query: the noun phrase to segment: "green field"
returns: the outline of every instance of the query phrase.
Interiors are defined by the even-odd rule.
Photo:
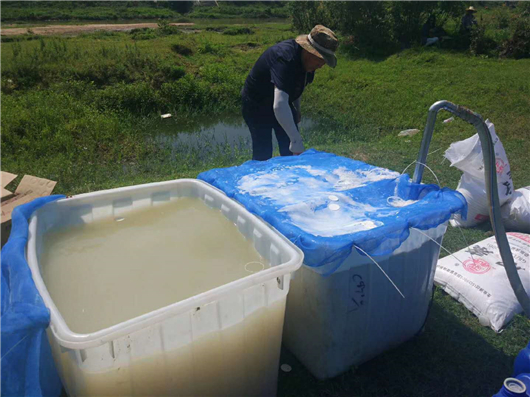
[[[209,4],[186,1],[161,1],[157,2],[149,1],[123,1],[117,2],[107,1],[3,1],[1,21],[19,24],[41,23],[45,21],[119,21],[130,20],[194,18],[212,19],[243,18],[287,18],[289,14],[287,3],[267,1],[263,2],[254,1],[250,2],[231,1],[227,2],[219,2],[217,7],[213,2]]]
[[[196,176],[201,172],[215,167],[236,165],[251,158],[248,150],[231,150],[227,147],[212,147],[204,157],[205,148],[183,148],[179,151],[153,139],[160,125],[160,114],[173,113],[182,124],[191,116],[222,120],[228,115],[237,118],[242,84],[254,62],[265,49],[275,43],[295,36],[289,22],[265,22],[217,20],[197,20],[193,33],[185,33],[162,24],[161,29],[118,33],[103,32],[72,37],[23,38],[2,43],[1,59],[2,63],[2,169],[19,175],[30,174],[58,181],[55,193],[73,194],[140,183]],[[401,138],[396,136],[401,130],[424,127],[429,106],[442,99],[466,106],[492,121],[508,155],[516,188],[530,185],[530,167],[528,163],[530,114],[530,59],[513,60],[473,56],[467,53],[434,48],[413,47],[388,57],[374,59],[361,57],[344,48],[339,50],[337,69],[324,68],[316,73],[315,81],[304,93],[301,113],[317,122],[305,145],[400,171],[416,159],[422,135]],[[281,360],[294,367],[291,373],[280,373],[279,396],[485,396],[494,394],[510,374],[514,356],[530,339],[530,322],[519,315],[501,335],[481,326],[473,315],[438,289],[425,332],[413,340],[335,379],[324,382],[317,381],[285,350]],[[475,133],[472,127],[459,120],[446,124],[441,121],[451,115],[441,113],[437,122],[427,164],[434,170],[442,186],[456,188],[461,173],[443,161],[443,153],[450,143],[467,138]],[[465,240],[457,229],[449,228],[443,244],[452,252],[492,234],[488,226],[464,231]],[[424,182],[434,182],[435,178],[426,171]]]

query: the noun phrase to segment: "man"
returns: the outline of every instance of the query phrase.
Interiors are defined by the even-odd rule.
[[[429,46],[437,42],[439,39],[438,37],[434,36],[434,31],[436,27],[436,16],[434,15],[430,15],[426,22],[422,27],[422,31],[421,44],[427,46]]]
[[[274,129],[281,156],[289,156],[293,154],[299,154],[305,150],[298,128],[298,124],[301,119],[300,102],[305,86],[313,81],[315,71],[327,64],[334,68],[337,61],[334,53],[338,46],[338,41],[334,33],[329,29],[321,25],[316,25],[309,35],[302,35],[294,39],[283,41],[267,49],[259,58],[247,77],[242,93],[242,113],[251,134],[252,139],[253,159],[262,161],[272,158],[272,129]]]
[[[477,11],[471,6],[466,9],[466,13],[463,18],[462,16],[461,25],[461,32],[465,34],[469,34],[471,31],[472,27],[477,25],[477,22],[473,14]]]

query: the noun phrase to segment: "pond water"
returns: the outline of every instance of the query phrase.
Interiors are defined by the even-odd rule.
[[[174,153],[184,150],[198,150],[203,153],[207,153],[217,150],[221,148],[226,149],[251,152],[251,140],[250,133],[242,117],[238,115],[224,115],[208,116],[203,115],[199,116],[174,117],[162,120],[158,120],[152,127],[154,134],[153,138],[155,142],[164,147],[170,147]],[[303,118],[300,124],[300,129],[303,136],[310,133],[316,124],[311,118]],[[273,142],[274,149],[277,149],[277,143],[274,137]]]

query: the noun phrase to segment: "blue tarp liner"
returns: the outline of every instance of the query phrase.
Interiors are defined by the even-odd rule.
[[[53,361],[49,344],[45,331],[50,321],[50,314],[36,288],[32,278],[30,269],[25,258],[25,249],[28,239],[28,220],[34,211],[49,202],[65,196],[55,195],[36,199],[30,203],[16,207],[12,214],[12,230],[8,241],[1,251],[1,388],[2,396],[30,397],[51,396],[60,396],[62,386]]]
[[[332,274],[349,255],[354,246],[374,256],[389,255],[406,240],[412,227],[424,230],[435,227],[447,221],[453,213],[460,212],[465,219],[467,207],[464,197],[458,192],[431,184],[415,184],[405,175],[358,161],[311,149],[298,156],[274,158],[265,162],[249,161],[239,166],[202,172],[198,177],[220,189],[243,205],[251,212],[261,217],[303,250],[305,257],[304,263],[323,274]]]

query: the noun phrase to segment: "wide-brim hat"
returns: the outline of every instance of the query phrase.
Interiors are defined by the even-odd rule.
[[[338,47],[338,40],[334,32],[322,25],[316,25],[308,35],[300,35],[295,40],[300,46],[312,54],[324,60],[330,67],[334,68],[337,63],[335,52]]]
[[[473,6],[471,6],[467,8],[466,11],[467,12],[476,12],[476,11]]]

